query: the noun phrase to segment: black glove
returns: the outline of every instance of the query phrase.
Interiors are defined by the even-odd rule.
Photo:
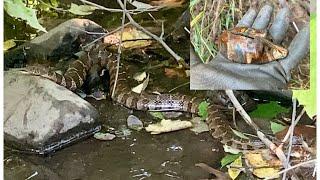
[[[243,64],[235,63],[227,59],[219,53],[214,59],[207,64],[203,64],[195,54],[193,48],[191,48],[191,56],[190,89],[197,90],[231,89],[256,90],[274,90],[285,89],[291,77],[290,70],[296,67],[299,62],[305,57],[309,50],[309,24],[306,24],[304,28],[298,33],[292,41],[288,49],[289,53],[287,57],[283,59],[260,65],[250,64]],[[251,27],[255,29],[267,29],[273,9],[270,5],[265,5],[258,14],[255,9],[249,9],[247,12],[237,25],[239,27]],[[289,9],[283,8],[278,13],[268,32],[273,40],[274,43],[280,43],[285,37],[289,24]]]

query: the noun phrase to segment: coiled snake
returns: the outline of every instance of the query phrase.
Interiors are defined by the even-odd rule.
[[[117,74],[117,63],[116,56],[103,48],[96,46],[98,47],[92,49],[89,53],[72,62],[66,72],[62,75],[48,69],[37,66],[28,66],[26,69],[29,74],[36,75],[49,79],[73,91],[82,86],[90,70],[94,66],[98,66],[100,68],[106,67],[108,69],[110,78],[110,95],[114,87]],[[118,73],[118,76],[115,90],[113,95],[112,100],[128,108],[144,111],[152,110],[165,111],[176,111],[189,112],[197,115],[199,112],[198,108],[203,99],[195,97],[191,97],[186,95],[172,94],[162,94],[158,95],[150,94],[138,94],[132,91],[123,80],[127,78],[125,73]],[[224,105],[212,104],[208,108],[208,116],[206,121],[213,137],[217,139],[223,144],[240,149],[253,149],[260,148],[261,144],[254,145],[255,142],[245,139],[239,137],[234,134],[230,127],[230,123],[227,119],[225,114],[221,110]],[[97,57],[92,57],[93,53],[97,55]],[[121,68],[120,66],[119,72],[121,72]]]

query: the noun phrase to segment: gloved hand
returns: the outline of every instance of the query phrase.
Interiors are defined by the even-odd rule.
[[[190,55],[191,62],[190,85],[190,89],[197,90],[231,89],[256,90],[274,90],[285,89],[291,77],[290,70],[296,67],[299,62],[304,58],[309,50],[309,24],[306,24],[295,37],[292,41],[288,49],[289,53],[287,57],[283,59],[264,64],[245,64],[235,63],[227,59],[219,53],[217,55],[214,59],[207,64],[203,64],[197,56],[192,47]],[[254,9],[250,9],[239,22],[236,26],[240,27],[251,27],[255,29],[267,29],[273,9],[270,5],[265,5],[258,14]],[[285,37],[289,24],[289,9],[283,8],[278,13],[268,32],[274,43],[280,43]]]

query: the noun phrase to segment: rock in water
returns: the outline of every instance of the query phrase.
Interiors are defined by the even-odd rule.
[[[127,122],[128,128],[139,131],[143,128],[143,124],[141,120],[135,116],[134,115],[130,115],[129,117],[128,115]]]
[[[5,145],[20,150],[42,154],[46,154],[61,148],[75,141],[88,136],[100,130],[101,127],[97,121],[98,113],[93,106],[72,92],[63,87],[58,85],[51,81],[40,77],[23,74],[18,71],[11,70],[4,73],[4,133]]]

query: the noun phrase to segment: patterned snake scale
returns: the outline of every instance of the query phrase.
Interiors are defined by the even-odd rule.
[[[112,100],[128,108],[144,111],[178,111],[187,112],[195,114],[199,113],[198,109],[199,105],[203,100],[202,98],[192,97],[186,95],[174,94],[162,94],[158,95],[150,94],[138,94],[132,91],[125,82],[127,78],[126,73],[121,71],[121,67],[120,65],[116,86]],[[90,53],[72,62],[66,72],[62,75],[43,67],[35,66],[28,66],[26,70],[28,74],[40,76],[51,80],[62,86],[63,86],[73,91],[82,86],[86,77],[93,66],[97,65],[108,69],[110,78],[110,95],[114,87],[117,71],[117,57],[104,49],[99,48],[92,48],[94,52],[98,50],[98,57],[93,58]],[[241,138],[235,135],[230,127],[230,123],[223,112],[221,110],[224,106],[216,104],[211,104],[208,108],[208,114],[207,123],[211,133],[214,138],[218,139],[221,143],[235,148],[244,150],[261,148],[262,143]]]

